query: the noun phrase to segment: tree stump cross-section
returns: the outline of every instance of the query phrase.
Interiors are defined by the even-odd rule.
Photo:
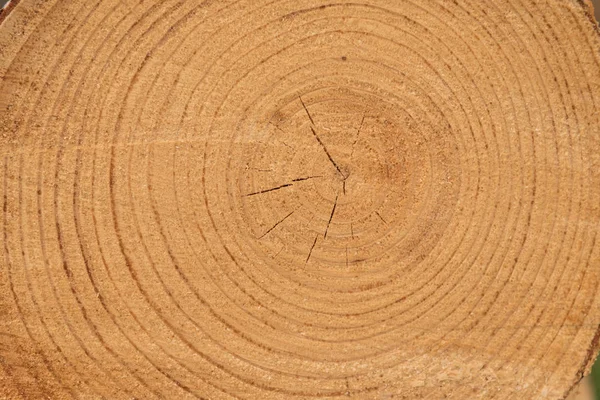
[[[579,0],[14,0],[0,14],[0,396],[11,399],[547,399],[562,400],[590,370],[600,346],[600,34],[590,2]]]

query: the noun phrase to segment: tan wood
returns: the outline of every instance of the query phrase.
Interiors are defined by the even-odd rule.
[[[20,0],[0,16],[0,398],[217,399],[564,399],[589,371],[600,345],[600,36],[589,1],[572,0],[276,0]]]
[[[595,400],[594,392],[593,387],[593,383],[590,378],[591,377],[586,377],[573,389],[569,396],[567,400]]]

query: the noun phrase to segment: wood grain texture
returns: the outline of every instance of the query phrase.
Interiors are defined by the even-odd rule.
[[[589,2],[577,0],[351,0],[19,0],[0,18],[0,398],[17,399],[172,399],[564,399],[589,370],[600,347],[600,36]]]

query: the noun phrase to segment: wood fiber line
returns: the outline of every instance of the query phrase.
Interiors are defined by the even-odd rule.
[[[346,399],[564,399],[590,369],[600,347],[600,33],[588,0],[398,0],[323,1],[319,0],[76,0],[66,1],[14,0],[0,14],[0,155],[1,159],[0,356],[0,398]]]

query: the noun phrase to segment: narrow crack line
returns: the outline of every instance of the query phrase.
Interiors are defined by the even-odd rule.
[[[261,194],[267,193],[285,188],[292,186],[294,185],[289,183],[280,186],[269,189],[264,190],[255,192],[245,195],[245,197],[253,196]]]
[[[333,165],[340,174],[345,181],[346,177],[341,170],[337,163],[335,162],[327,148],[318,135],[313,127],[311,126],[310,128],[313,135],[319,143]]]
[[[313,250],[316,245],[319,235],[317,235],[312,245],[308,254],[308,256],[306,260],[305,264],[309,264],[308,263],[312,254]]]
[[[327,237],[328,231],[334,215],[337,205],[339,195],[337,195],[335,200],[329,220],[324,234],[324,239],[328,238]]]
[[[346,179],[344,179],[342,184],[343,194],[346,195]]]
[[[287,134],[284,130],[274,123],[270,121],[269,124],[270,124],[285,135],[287,135]],[[279,138],[277,138],[277,140],[287,147],[291,149],[292,150],[294,150],[294,148]]]
[[[263,172],[271,172],[274,170],[270,169],[262,169],[250,167],[251,168],[247,168],[254,171]]]
[[[322,178],[322,176],[310,176],[301,178],[293,179],[292,182],[297,182],[306,181],[312,179]]]
[[[347,269],[349,265],[348,256],[348,246],[346,246],[346,265]]]
[[[264,238],[267,235],[272,231],[279,225],[285,221],[287,219],[293,214],[294,214],[295,210],[291,212],[278,222],[275,224],[261,236],[258,238],[260,239]]]
[[[364,113],[359,127],[357,132],[356,137],[352,145],[350,159],[352,159],[355,150],[355,146],[358,141],[365,119],[365,116]]]
[[[375,211],[375,213],[387,226],[387,221],[382,217],[378,211]]]
[[[311,122],[312,125],[315,125],[314,121],[305,104],[300,95],[299,98],[299,99],[308,117]]]
[[[288,135],[287,134],[282,128],[281,128],[276,124],[274,122],[270,121],[269,120],[269,124],[270,124],[278,130],[284,134]]]
[[[273,259],[276,259],[283,251],[285,247],[286,246],[282,246],[282,247],[278,252],[278,253],[273,256]]]

